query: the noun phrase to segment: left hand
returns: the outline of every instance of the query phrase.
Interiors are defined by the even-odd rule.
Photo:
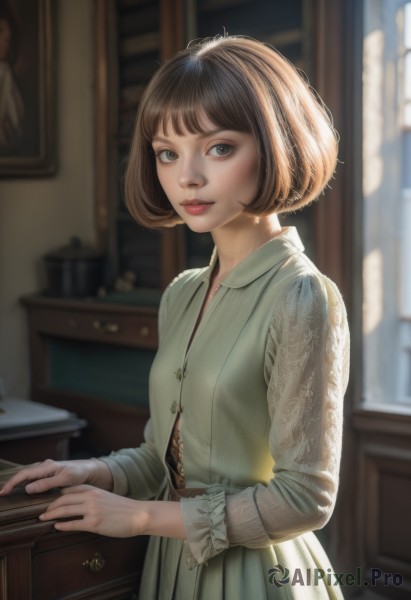
[[[145,508],[146,503],[122,497],[107,491],[88,485],[81,485],[62,489],[60,497],[49,505],[46,512],[39,516],[41,521],[64,519],[66,520],[55,523],[55,528],[61,531],[86,531],[108,536],[122,538],[145,534],[147,515]]]

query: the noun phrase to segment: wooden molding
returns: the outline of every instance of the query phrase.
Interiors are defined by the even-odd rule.
[[[106,251],[112,246],[109,250],[114,251],[114,246],[110,243],[109,236],[110,220],[113,215],[112,203],[117,200],[118,181],[113,181],[112,169],[106,167],[117,164],[117,154],[116,145],[113,141],[117,130],[117,91],[118,87],[117,78],[116,53],[116,14],[114,0],[94,0],[95,20],[94,36],[95,42],[95,161],[94,165],[95,175],[95,217],[97,242],[101,250]]]
[[[362,259],[360,246],[355,242],[356,224],[354,220],[358,179],[361,162],[361,131],[356,122],[359,99],[357,75],[354,67],[362,59],[358,40],[362,40],[361,23],[362,3],[355,0],[316,0],[309,3],[312,33],[311,41],[312,63],[311,81],[332,114],[335,127],[340,136],[339,161],[335,177],[319,202],[313,205],[316,246],[316,262],[319,269],[334,280],[342,292],[346,305],[352,332],[356,333],[358,291],[361,287],[361,272],[358,266],[358,253]],[[330,524],[332,541],[331,545],[335,566],[341,570],[349,571],[359,565],[358,530],[356,519],[358,511],[358,453],[357,438],[352,426],[344,428],[343,458],[341,467],[340,488],[335,513]],[[346,422],[351,425],[350,417],[355,405],[355,381],[351,381],[345,400],[344,407]],[[351,363],[361,382],[362,372],[356,367],[362,363],[359,358]],[[356,341],[352,346],[354,354],[359,349]],[[348,598],[355,590],[344,590]]]
[[[394,412],[391,410],[381,408],[381,410],[371,410],[364,408],[355,411],[352,415],[350,420],[353,427],[357,432],[364,433],[392,435],[405,437],[411,440],[411,413],[409,409],[405,412]]]
[[[411,490],[411,447],[408,440],[408,447],[399,444],[396,435],[384,440],[366,440],[361,442],[359,455],[360,473],[359,500],[360,526],[358,531],[361,550],[361,563],[369,577],[373,569],[377,568],[386,573],[398,573],[403,579],[401,586],[396,586],[389,580],[385,586],[380,580],[378,587],[385,597],[396,598],[408,598],[411,591],[411,556],[409,542],[411,531],[409,516],[409,497]]]
[[[362,2],[334,0],[319,0],[312,4],[313,16],[313,84],[331,112],[336,129],[340,136],[339,162],[334,180],[315,206],[316,240],[318,251],[317,261],[319,268],[333,279],[343,292],[345,299],[349,302],[352,284],[353,240],[353,214],[355,179],[354,171],[359,168],[360,162],[355,160],[355,150],[358,141],[353,138],[361,133],[354,128],[354,111],[357,107],[354,99],[355,87],[353,79],[357,47],[354,39],[357,33],[355,29],[361,21]]]

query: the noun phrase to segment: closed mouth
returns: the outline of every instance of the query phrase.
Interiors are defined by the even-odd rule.
[[[186,200],[181,203],[182,206],[195,205],[213,204],[213,202],[194,199],[192,200]]]

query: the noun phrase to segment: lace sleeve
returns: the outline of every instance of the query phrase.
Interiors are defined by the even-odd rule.
[[[226,516],[228,536],[231,544],[254,547],[272,542],[281,542],[311,530],[319,529],[326,524],[332,514],[337,494],[342,437],[343,397],[348,382],[349,360],[349,335],[344,304],[337,288],[330,280],[318,274],[311,274],[300,277],[278,304],[273,315],[267,343],[265,373],[268,390],[267,395],[271,426],[269,439],[271,452],[274,462],[273,477],[267,485],[259,485],[227,498]],[[250,521],[255,529],[250,537]]]

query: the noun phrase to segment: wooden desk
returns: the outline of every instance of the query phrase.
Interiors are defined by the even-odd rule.
[[[56,532],[52,523],[39,522],[38,517],[57,495],[52,493],[27,497],[23,492],[12,496],[0,498],[0,600],[59,600],[68,597],[72,600],[131,600],[137,592],[139,576],[143,561],[147,538],[143,537],[124,539],[108,538],[92,534]]]

